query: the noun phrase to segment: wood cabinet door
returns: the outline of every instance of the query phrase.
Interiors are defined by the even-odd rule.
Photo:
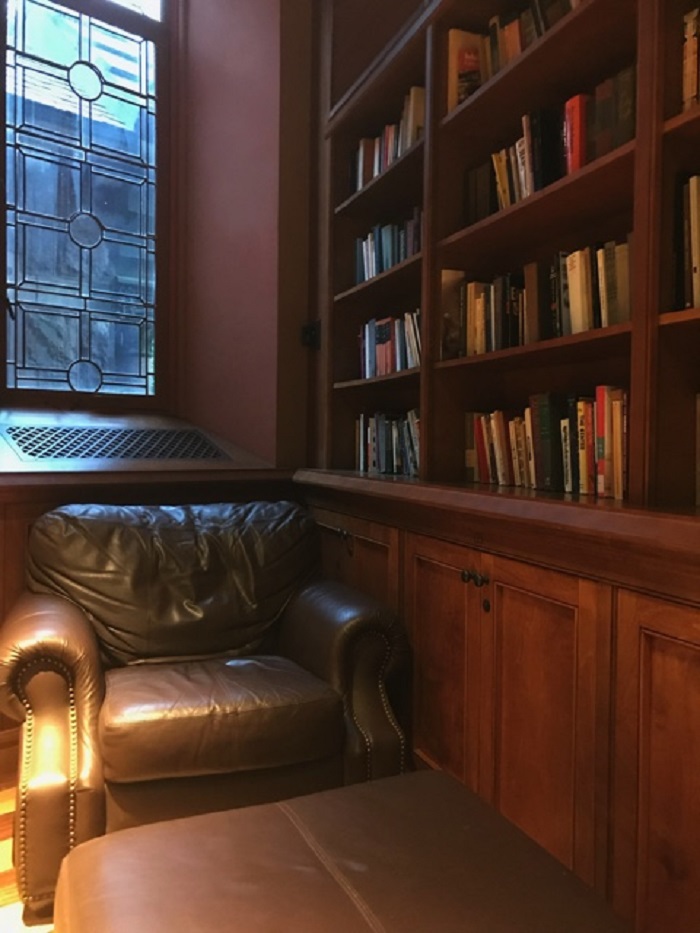
[[[322,571],[326,577],[351,585],[389,605],[395,612],[399,613],[399,571],[400,561],[398,529],[385,525],[322,509],[314,508],[312,512],[321,530]]]
[[[543,568],[486,554],[482,558],[482,572],[490,581],[481,591],[481,728],[479,790],[499,811],[590,884],[605,887],[607,840],[607,793],[612,595],[610,587]]]
[[[617,617],[614,776],[613,904],[622,915],[636,918],[635,929],[641,933],[664,933],[700,930],[700,610],[621,590],[617,597]]]
[[[477,790],[478,770],[479,674],[479,629],[476,590],[465,582],[466,575],[479,569],[481,555],[468,549],[418,535],[407,535],[404,562],[405,566],[406,616],[413,648],[414,666],[414,751],[418,759],[449,772],[473,790]]]

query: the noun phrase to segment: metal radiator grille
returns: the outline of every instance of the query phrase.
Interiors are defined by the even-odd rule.
[[[229,460],[229,456],[198,431],[189,429],[153,429],[43,426],[11,426],[6,429],[5,435],[22,459],[59,459],[200,460]]]

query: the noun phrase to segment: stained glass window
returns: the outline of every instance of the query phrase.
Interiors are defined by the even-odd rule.
[[[90,392],[105,394],[149,396],[155,393],[154,335],[156,288],[155,254],[156,118],[155,47],[153,42],[48,0],[9,0],[8,11],[6,119],[7,165],[7,384],[8,388]],[[113,0],[121,5],[153,16],[160,3]]]

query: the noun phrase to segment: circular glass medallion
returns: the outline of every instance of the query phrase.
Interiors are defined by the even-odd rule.
[[[69,223],[69,233],[71,238],[78,246],[86,248],[94,248],[101,242],[103,235],[103,229],[100,223],[92,214],[85,212],[80,212],[72,217]]]
[[[68,371],[68,378],[69,384],[72,390],[80,392],[97,392],[102,384],[102,374],[100,369],[94,362],[87,360],[76,360],[70,367]]]
[[[84,99],[92,101],[98,99],[102,93],[102,77],[98,69],[83,60],[75,63],[70,67],[68,75],[70,85],[75,94]]]

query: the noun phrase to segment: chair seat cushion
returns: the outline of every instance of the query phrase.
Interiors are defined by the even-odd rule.
[[[105,778],[113,782],[131,782],[279,767],[328,757],[341,753],[344,732],[342,703],[339,694],[328,685],[285,658],[259,655],[244,659],[221,658],[181,662],[135,665],[106,672],[106,697],[100,713],[99,733]]]

